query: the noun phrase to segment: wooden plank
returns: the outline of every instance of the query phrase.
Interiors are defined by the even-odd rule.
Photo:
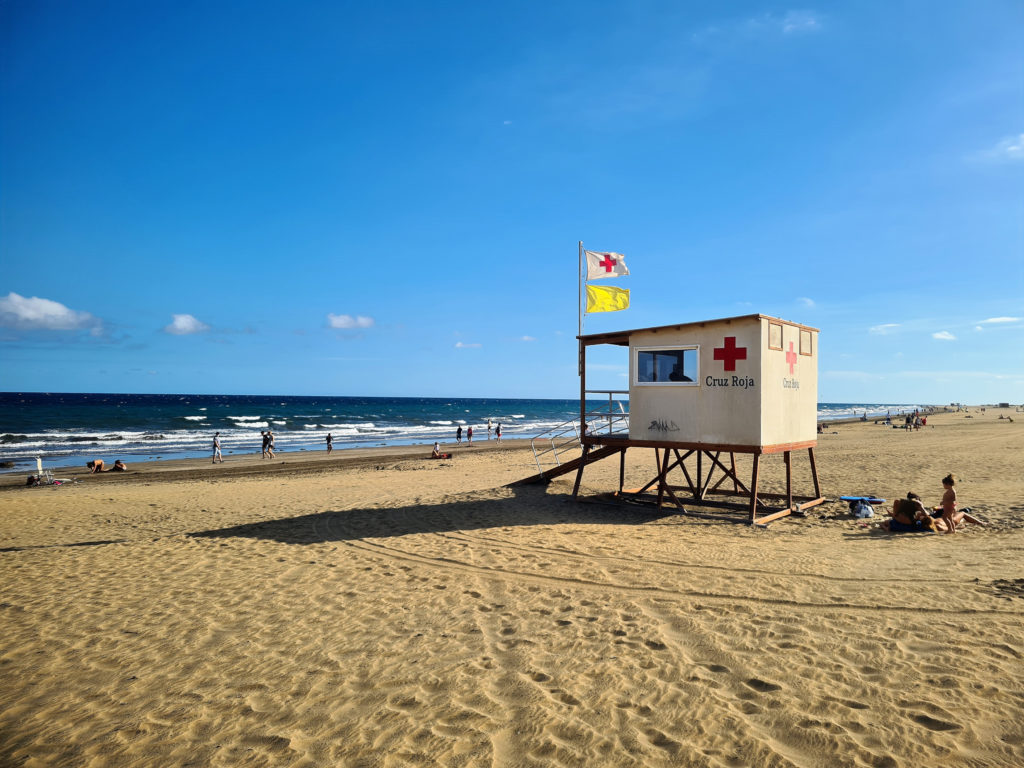
[[[645,447],[659,449],[673,448],[683,450],[704,450],[709,451],[732,452],[746,454],[769,454],[814,447],[818,444],[816,440],[766,446],[689,442],[677,442],[654,440],[642,440],[623,437],[605,435],[589,436],[582,437],[581,442],[588,443],[592,445],[616,443],[625,444],[629,447]]]
[[[758,483],[759,461],[760,456],[754,453],[750,491],[749,514],[749,521],[752,525],[756,519],[757,493]]]
[[[792,486],[792,469],[791,452],[787,450],[784,454],[784,459],[786,474],[786,488],[787,508],[792,508],[793,503]]]
[[[808,451],[813,481],[815,495],[820,497],[821,494],[815,460],[813,447],[809,447]]]
[[[770,514],[765,515],[759,518],[755,522],[755,524],[761,526],[765,526],[769,523],[778,519],[788,516],[793,512],[789,509],[783,509]]]

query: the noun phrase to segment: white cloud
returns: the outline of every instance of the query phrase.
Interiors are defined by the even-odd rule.
[[[980,325],[976,326],[975,327],[975,331],[982,331],[984,330],[982,326]]]
[[[956,340],[956,337],[951,333],[947,331],[940,331],[932,334],[932,338],[939,340],[948,340],[946,341]]]
[[[784,34],[795,34],[817,32],[820,28],[820,23],[818,17],[809,12],[799,11],[788,11],[780,22],[781,29]]]
[[[807,308],[811,308],[815,307],[815,302],[811,299],[807,297],[801,297],[796,300]]]
[[[709,26],[693,34],[691,38],[696,43],[728,44],[771,35],[795,35],[816,33],[822,29],[822,20],[820,16],[808,11],[798,11],[792,10],[781,16],[772,13],[768,13],[722,24]]]
[[[328,327],[338,329],[368,328],[373,326],[375,322],[373,318],[365,316],[353,316],[345,314],[339,315],[329,313],[327,316]]]
[[[887,323],[874,326],[868,329],[871,334],[885,335],[887,334],[893,329],[900,327],[900,324],[892,323]]]
[[[991,158],[996,160],[1011,161],[1017,161],[1024,160],[1024,133],[1020,133],[1003,139],[991,150],[986,154]]]
[[[479,343],[467,343],[459,341],[455,343],[455,348],[465,349],[474,348],[480,348],[482,345]]]
[[[172,321],[169,325],[165,326],[164,331],[173,335],[187,335],[205,332],[211,328],[208,325],[200,321],[191,314],[172,314]]]
[[[536,341],[536,338],[528,335],[525,335],[520,338],[521,341],[528,342]]]
[[[1010,323],[1021,322],[1024,318],[1003,316],[1004,317],[998,317],[988,318],[979,322],[983,324],[991,324]]]
[[[31,330],[39,329],[46,330],[61,330],[92,329],[95,334],[100,329],[100,321],[88,312],[73,310],[56,301],[37,297],[27,298],[11,291],[6,297],[0,297],[0,326]]]

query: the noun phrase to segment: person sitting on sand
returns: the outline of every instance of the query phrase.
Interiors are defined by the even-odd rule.
[[[86,465],[90,470],[91,473],[95,473],[108,471],[104,469],[104,464],[103,460],[95,460],[89,461]]]
[[[933,531],[937,530],[935,521],[930,516],[917,495],[909,492],[906,499],[898,499],[894,501],[890,520],[884,522],[880,525],[883,529],[892,532],[912,532]]]
[[[121,460],[115,460],[114,464],[110,471],[127,471],[127,465]]]
[[[441,458],[440,448],[439,443],[435,440],[432,451],[431,458],[436,459]]]

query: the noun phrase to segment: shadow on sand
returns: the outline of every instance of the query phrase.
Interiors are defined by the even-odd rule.
[[[573,502],[570,497],[547,495],[544,485],[511,487],[511,496],[495,499],[470,498],[437,504],[416,504],[394,508],[380,507],[359,508],[342,511],[331,511],[190,533],[193,538],[247,538],[271,540],[291,544],[308,544],[322,542],[394,537],[416,534],[499,528],[572,524],[577,525],[638,525],[673,516],[673,511],[638,508],[620,504]]]

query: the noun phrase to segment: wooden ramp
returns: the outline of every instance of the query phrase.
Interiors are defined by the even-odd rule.
[[[508,484],[508,487],[546,482],[561,475],[578,470],[582,466],[592,463],[625,450],[625,446],[606,446],[593,450],[586,451],[579,457],[544,470],[537,474]]]

